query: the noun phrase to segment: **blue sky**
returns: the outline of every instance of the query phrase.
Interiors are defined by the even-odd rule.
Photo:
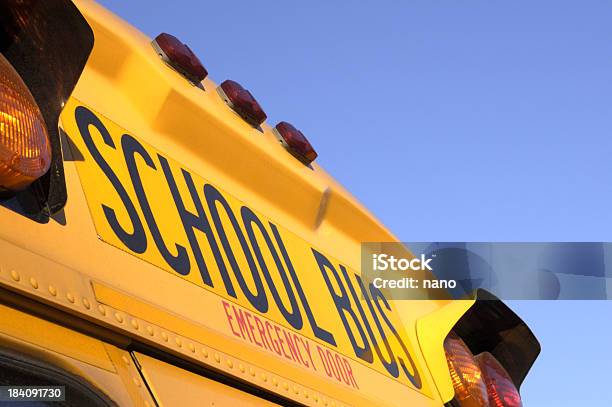
[[[305,132],[319,153],[318,161],[404,241],[612,241],[612,158],[612,23],[612,3],[604,1],[406,1],[331,1],[307,2],[271,1],[160,1],[138,2],[103,0],[103,4],[152,37],[165,30],[183,40],[200,56],[214,80],[235,79],[251,90],[266,110],[271,124],[287,119]],[[612,302],[545,302],[531,301],[511,304],[536,332],[543,345],[543,351],[522,390],[526,406],[610,406],[611,326]]]

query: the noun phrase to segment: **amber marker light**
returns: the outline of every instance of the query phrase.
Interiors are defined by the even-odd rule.
[[[451,332],[444,341],[444,347],[453,385],[455,392],[455,398],[454,400],[458,407],[489,407],[490,405],[488,400],[487,389],[482,372],[476,360],[467,346],[460,337],[453,332]]]
[[[25,188],[48,171],[51,163],[51,150],[48,133],[40,110],[34,98],[20,76],[2,54],[0,54],[0,191],[18,191]]]
[[[503,367],[491,353],[483,352],[475,357],[482,371],[488,392],[490,407],[522,407],[522,403],[520,395],[509,375]]]

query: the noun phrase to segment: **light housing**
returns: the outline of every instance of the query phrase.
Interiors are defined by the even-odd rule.
[[[504,368],[494,356],[488,352],[483,352],[475,357],[481,369],[487,389],[488,393],[490,407],[522,407],[522,401],[519,393],[511,378]]]
[[[199,59],[188,46],[172,35],[165,33],[160,33],[152,42],[153,46],[164,61],[194,84],[198,84],[208,76],[208,72]]]
[[[301,131],[297,130],[294,126],[286,122],[279,122],[274,129],[274,133],[284,147],[296,158],[306,165],[308,165],[316,159],[318,155],[308,140]]]
[[[218,92],[230,107],[248,123],[254,127],[258,127],[266,120],[267,116],[257,101],[249,91],[233,80],[226,80],[217,88]]]
[[[454,401],[457,407],[489,407],[487,389],[482,372],[478,364],[470,350],[460,337],[452,331],[446,338],[444,342],[444,348],[451,377],[455,393]]]
[[[6,58],[0,53],[0,192],[23,190],[33,182],[42,176],[49,170],[52,158],[49,137],[43,117],[39,107],[24,81]]]

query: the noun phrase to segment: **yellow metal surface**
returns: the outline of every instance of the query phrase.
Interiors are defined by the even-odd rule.
[[[266,124],[261,132],[244,123],[220,98],[211,79],[203,81],[204,90],[196,88],[160,60],[148,38],[95,3],[80,0],[76,3],[94,30],[95,46],[80,81],[62,113],[61,124],[66,133],[62,141],[69,198],[64,219],[40,225],[6,208],[0,208],[0,284],[123,336],[307,405],[319,405],[324,400],[338,405],[440,406],[453,395],[440,343],[465,308],[435,301],[404,301],[393,304],[379,297],[363,300],[358,280],[361,242],[398,240],[319,166],[305,167],[282,148]],[[85,359],[100,346],[74,342],[73,347]],[[185,218],[198,223],[190,240]],[[192,216],[179,217],[178,200]],[[365,339],[371,346],[367,352],[358,354]],[[170,178],[174,179],[177,191],[173,197]],[[204,215],[196,222],[199,210],[197,197]],[[216,224],[211,207],[220,213]],[[263,267],[269,270],[270,280],[265,279]],[[207,218],[210,232],[200,221]],[[237,268],[245,281],[238,281]],[[212,207],[206,199],[214,196]]]
[[[236,389],[155,359],[139,353],[135,353],[135,357],[141,366],[141,370],[159,406],[168,407],[178,406],[185,407],[201,407],[205,399],[207,405],[218,407],[251,406],[273,406],[277,405]]]
[[[115,372],[114,366],[108,358],[102,343],[85,335],[80,334],[39,318],[34,317],[0,304],[0,331],[4,334],[23,341],[30,342],[50,351],[73,358],[108,371]]]
[[[451,379],[448,373],[448,367],[443,345],[444,341],[450,330],[467,310],[474,304],[475,300],[459,300],[455,301],[449,301],[443,306],[434,312],[423,317],[417,321],[417,331],[419,343],[430,372],[436,380],[441,399],[444,400],[451,400],[454,396],[454,391]],[[397,306],[400,310],[408,304],[401,304]]]
[[[195,191],[204,191],[196,196],[190,194],[185,182],[178,182],[185,168],[105,118],[96,116],[111,139],[104,141],[101,135],[94,139],[90,134],[101,130],[92,125],[87,129],[71,118],[85,108],[73,98],[64,109],[63,124],[75,147],[85,157],[77,166],[96,228],[101,239],[204,289],[197,296],[215,295],[217,306],[208,308],[207,324],[222,332],[236,336],[316,372],[329,372],[327,377],[357,389],[359,385],[353,375],[354,365],[346,356],[359,363],[349,339],[357,335],[358,329],[354,328],[346,332],[331,295],[318,295],[329,291],[310,244],[272,222],[269,218],[251,211],[243,203],[190,172],[189,178]],[[190,245],[175,202],[168,185],[170,181],[159,172],[160,163],[166,162],[179,191],[181,203],[195,207],[211,197],[223,197],[214,205],[208,204],[207,222],[216,233],[212,244],[205,238],[187,250]],[[392,328],[403,331],[396,314],[386,310],[384,315],[389,321],[386,334],[392,355],[403,355],[409,374],[396,375],[400,382],[409,385],[408,376],[419,382],[415,387],[421,387],[419,367],[413,360],[415,352],[410,343],[393,337]],[[135,229],[132,221],[123,206],[140,200],[141,207],[146,201],[150,212],[149,229],[140,242],[133,243],[116,231]],[[129,142],[138,147],[140,156],[150,159],[139,172],[138,180],[142,185],[140,195],[132,191],[133,184],[125,162]],[[128,191],[129,199],[124,202],[110,181],[104,182],[105,174],[91,154],[95,147],[116,176],[118,183]],[[237,229],[232,223],[245,211],[259,223],[258,236],[245,251],[241,245],[246,244],[245,229],[249,225],[244,215]],[[375,312],[359,323],[373,327],[383,323],[381,315]],[[334,339],[332,346],[316,336],[316,327],[325,327]],[[220,224],[213,225],[212,210],[221,206],[224,201],[229,205],[219,217]],[[293,328],[281,312],[285,309],[299,317]],[[370,360],[369,366],[380,373],[388,374],[380,359],[374,363]],[[305,321],[305,313],[296,307],[309,307],[317,323]],[[237,270],[225,270],[229,283],[223,280],[222,269],[231,267],[230,256],[236,259]],[[361,289],[349,280],[340,285],[338,290],[354,290]],[[168,254],[170,261],[161,254],[162,249],[185,254],[179,266],[176,253]],[[252,253],[256,250],[262,253],[262,264],[255,264]],[[227,258],[218,263],[214,255],[215,248]],[[213,323],[215,310],[219,316],[225,315],[227,319]],[[290,282],[290,268],[294,269],[298,280]],[[220,250],[223,235],[227,237],[228,247]],[[339,261],[326,255],[333,267],[338,267]],[[299,302],[298,283],[306,297]],[[158,232],[160,241],[155,244],[152,229]],[[196,262],[195,254],[203,256],[203,263]],[[118,148],[108,148],[108,144],[123,146],[123,152]],[[262,276],[264,269],[269,274],[268,282]],[[241,315],[254,320],[241,321]],[[113,227],[113,220],[118,218],[118,226]],[[246,288],[240,287],[241,275]],[[347,273],[352,277],[355,271],[348,269]],[[109,215],[108,207],[113,209],[113,216]],[[277,245],[267,246],[273,239]],[[91,140],[88,147],[83,140]],[[255,331],[248,326],[255,323]],[[276,302],[271,292],[279,297]],[[87,109],[87,115],[96,114]],[[340,359],[336,358],[337,353],[344,356]],[[358,312],[353,306],[349,311]],[[343,370],[336,373],[334,367]],[[368,309],[364,300],[362,307]]]
[[[105,344],[105,346],[108,356],[115,366],[117,373],[121,380],[123,386],[130,398],[133,405],[138,406],[151,407],[155,405],[155,401],[152,394],[149,391],[136,364],[133,360],[130,352],[123,350],[111,345]],[[124,404],[117,402],[120,406]]]
[[[153,401],[143,385],[139,386],[134,382],[134,378],[138,378],[139,374],[134,366],[130,376],[123,373],[127,371],[121,357],[129,362],[125,355],[129,357],[129,353],[107,344],[42,319],[8,307],[0,305],[0,349],[9,349],[41,363],[50,364],[76,377],[82,378],[91,386],[104,393],[119,406],[153,406]]]

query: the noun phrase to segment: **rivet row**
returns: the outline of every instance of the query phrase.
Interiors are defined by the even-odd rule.
[[[321,400],[325,406],[335,407],[336,403],[333,400],[330,405],[326,398],[319,399],[317,394],[313,393],[312,398],[317,404]],[[17,270],[11,269],[10,274],[11,278],[16,282],[21,281],[21,275]],[[48,285],[48,293],[55,298],[58,294],[58,289],[53,285]],[[113,316],[117,322],[123,324],[125,321],[124,316],[119,312],[114,312]],[[76,304],[76,298],[74,294],[70,292],[66,292],[66,300],[72,304]],[[29,282],[33,289],[39,289],[39,283],[36,278],[30,277]],[[140,324],[136,318],[130,318],[130,324],[134,329],[139,330]],[[97,308],[101,315],[107,316],[107,309],[103,304],[99,304]],[[91,303],[87,298],[82,297],[82,304],[88,311],[91,307]],[[146,331],[150,336],[154,336],[155,332],[153,326],[147,324]],[[181,338],[177,336],[174,341],[179,348],[183,348],[183,343]],[[234,361],[228,358],[226,362],[228,369],[234,369]],[[169,341],[168,333],[161,331],[160,337],[166,342]],[[204,358],[208,360],[209,354],[208,349],[202,348],[201,353]],[[217,363],[221,363],[221,354],[214,352],[214,359]],[[248,372],[252,377],[256,377],[257,373],[253,367],[249,367]],[[271,377],[272,386],[279,387],[279,382],[276,377]],[[287,381],[282,381],[282,387],[285,391],[289,391],[290,387]],[[268,382],[269,376],[265,373],[261,373],[260,377],[263,382]],[[246,369],[245,365],[241,363],[237,366],[241,373],[245,373]],[[141,382],[137,377],[133,377],[133,382],[137,387],[141,387]],[[197,352],[194,343],[189,343],[188,348],[193,353]],[[300,392],[300,389],[294,385],[290,388],[297,396]],[[126,365],[130,365],[130,359],[125,355],[121,357]],[[303,390],[303,397],[308,399],[310,395],[309,391]],[[4,272],[4,269],[0,267],[0,273]],[[145,400],[145,405],[150,404]]]

